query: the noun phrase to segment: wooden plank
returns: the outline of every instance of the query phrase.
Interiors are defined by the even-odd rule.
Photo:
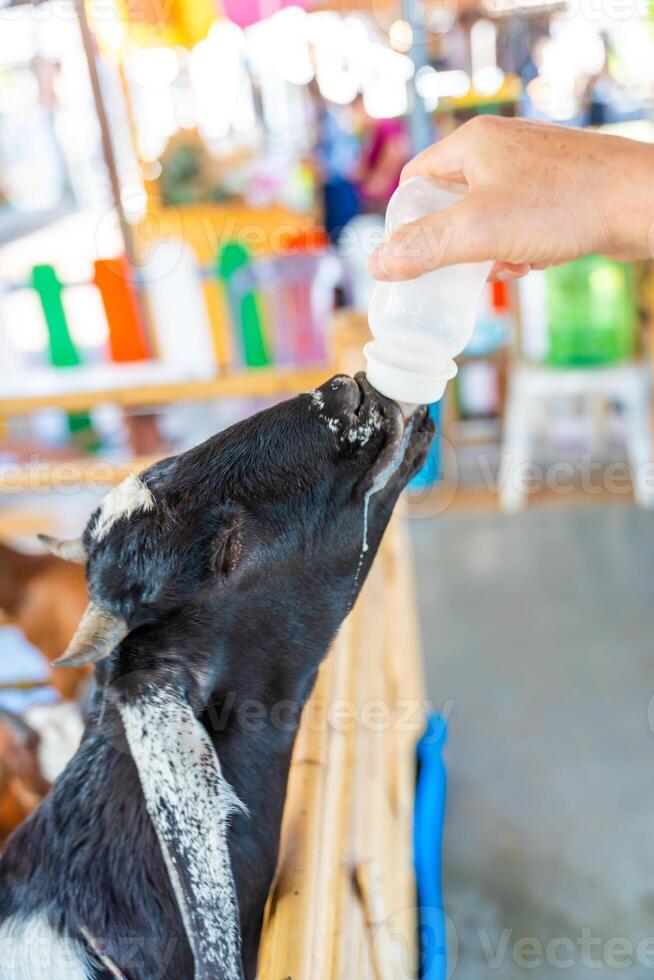
[[[398,975],[397,966],[401,952],[396,948],[395,916],[398,911],[393,886],[396,868],[394,838],[394,819],[389,798],[392,774],[386,749],[388,742],[394,740],[392,689],[389,677],[386,638],[390,624],[388,610],[388,541],[379,556],[374,571],[367,583],[361,606],[362,622],[360,691],[362,713],[359,727],[358,796],[353,812],[354,838],[354,871],[363,906],[375,975],[380,980],[391,980]],[[401,858],[410,865],[410,853],[404,852]]]
[[[311,724],[312,708],[307,708],[298,737],[290,770],[277,874],[266,910],[259,969],[260,980],[284,980],[288,978],[310,977],[310,963],[313,946],[313,905],[317,897],[317,867],[316,856],[320,838],[319,832],[322,803],[322,787],[325,759],[325,731]],[[312,700],[314,705],[324,700],[326,685],[326,663],[321,669]]]
[[[312,389],[326,380],[333,371],[331,364],[300,369],[285,369],[277,367],[238,371],[224,374],[209,380],[189,381],[129,387],[116,387],[99,390],[0,398],[0,415],[5,416],[25,415],[42,408],[58,408],[64,411],[75,412],[106,404],[113,404],[126,408],[147,408],[183,402],[202,401],[231,397],[237,398],[280,397]]]
[[[415,951],[412,939],[417,929],[417,896],[414,878],[406,874],[400,864],[408,853],[413,857],[413,817],[416,774],[416,743],[426,723],[424,678],[422,660],[416,653],[420,648],[419,630],[412,559],[409,548],[406,520],[396,519],[389,530],[386,556],[389,575],[390,626],[387,636],[387,653],[389,664],[389,679],[393,689],[392,699],[395,706],[395,714],[391,749],[393,754],[391,796],[391,805],[395,814],[394,831],[396,846],[394,889],[396,912],[393,925],[400,935],[410,938],[409,950]]]
[[[305,711],[292,764],[283,825],[278,872],[266,909],[259,970],[261,980],[391,980],[414,975],[416,915],[411,836],[414,789],[413,760],[419,730],[397,732],[398,700],[410,693],[422,701],[415,626],[392,628],[394,618],[411,620],[413,602],[405,540],[394,520],[354,610],[343,627],[320,673],[318,685]],[[370,713],[374,701],[382,707],[381,721],[376,725]]]
[[[331,976],[334,945],[336,941],[340,871],[343,856],[342,847],[347,819],[346,790],[349,779],[346,763],[348,756],[347,738],[336,717],[332,717],[330,710],[340,699],[347,696],[349,688],[348,679],[351,673],[350,653],[353,622],[351,616],[343,626],[332,654],[328,661],[330,668],[323,723],[326,731],[326,750],[323,798],[324,802],[321,818],[316,888],[318,900],[313,903],[313,946],[310,959],[310,975],[313,980],[328,980]]]

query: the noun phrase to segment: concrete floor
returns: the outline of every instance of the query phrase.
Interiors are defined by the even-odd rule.
[[[450,974],[458,980],[572,977],[652,977],[654,969],[654,699],[654,515],[619,507],[526,512],[517,516],[461,512],[410,522],[419,579],[419,597],[429,695],[437,709],[449,711],[447,824],[444,855],[446,910],[452,922]]]

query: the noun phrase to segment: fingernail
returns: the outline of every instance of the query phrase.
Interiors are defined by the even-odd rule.
[[[500,270],[496,272],[495,277],[496,280],[502,282],[506,282],[510,281],[515,278],[514,274],[507,270]]]
[[[371,275],[378,280],[390,280],[390,276],[385,264],[385,260],[388,253],[388,244],[382,243],[370,254],[368,264]]]

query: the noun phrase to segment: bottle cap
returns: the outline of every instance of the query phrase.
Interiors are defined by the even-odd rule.
[[[439,373],[426,373],[389,363],[384,359],[377,342],[371,341],[364,346],[364,354],[367,360],[366,377],[371,386],[383,395],[396,401],[418,404],[427,404],[440,400],[444,393],[447,382],[456,376],[458,370],[454,360],[444,360],[441,365],[442,369]]]

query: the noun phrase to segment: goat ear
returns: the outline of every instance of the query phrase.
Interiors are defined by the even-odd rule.
[[[242,550],[242,544],[240,530],[239,526],[234,526],[224,531],[217,542],[214,550],[213,561],[214,569],[216,573],[221,579],[225,579],[229,576],[236,566]]]
[[[243,546],[242,531],[245,520],[244,513],[238,505],[232,505],[214,544],[213,561],[213,567],[217,575],[224,580],[234,571],[242,554]]]
[[[147,810],[154,826],[194,959],[194,980],[211,980],[219,977],[231,980],[243,980],[239,910],[229,851],[229,825],[234,812],[248,813],[223,775],[219,760],[208,733],[181,692],[164,685],[143,693],[130,703],[118,702],[127,740],[139,777]]]
[[[53,662],[53,666],[78,666],[99,661],[107,657],[129,632],[127,625],[123,619],[103,609],[91,601],[87,607],[77,630],[64,654]]]
[[[82,564],[86,563],[88,556],[81,538],[73,539],[64,539],[55,537],[45,534],[38,534],[39,541],[55,556],[68,561]]]

